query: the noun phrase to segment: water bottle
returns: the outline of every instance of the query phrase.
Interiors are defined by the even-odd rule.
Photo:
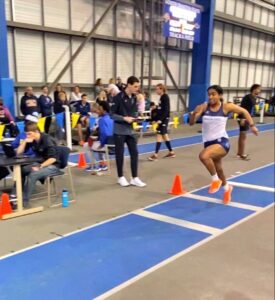
[[[63,190],[62,193],[62,207],[68,207],[69,205],[69,199],[68,192],[67,190]]]

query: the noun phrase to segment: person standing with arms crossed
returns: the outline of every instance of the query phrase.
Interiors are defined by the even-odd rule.
[[[130,76],[127,80],[127,84],[125,89],[115,96],[113,104],[111,108],[111,116],[114,121],[114,135],[115,149],[116,161],[118,177],[118,184],[123,187],[127,186],[132,185],[140,187],[144,187],[147,185],[143,182],[142,182],[138,176],[138,158],[137,139],[136,135],[133,131],[132,124],[136,119],[138,115],[138,111],[136,95],[139,89],[139,80],[134,76]],[[132,178],[129,183],[123,175],[124,147],[126,142],[130,155],[131,165]]]
[[[157,132],[157,140],[156,144],[155,153],[149,157],[148,156],[148,160],[153,161],[157,160],[162,141],[164,140],[169,152],[168,154],[163,157],[166,158],[174,158],[175,154],[172,149],[169,136],[168,135],[168,128],[170,113],[170,101],[166,88],[162,83],[156,85],[156,92],[160,97],[159,103],[157,107],[156,119],[157,125],[158,123]]]
[[[237,158],[242,158],[240,159],[247,160],[248,158],[248,154],[245,154],[245,145],[247,133],[248,129],[249,131],[249,126],[245,118],[243,118],[243,115],[239,115],[239,121],[238,121],[240,129],[239,137],[238,141],[238,145]],[[243,97],[240,106],[246,110],[247,110],[250,115],[252,114],[252,110],[255,104],[256,104],[256,100],[261,91],[261,86],[258,84],[253,84],[250,89],[250,93]]]
[[[190,113],[189,125],[194,125],[199,118],[202,117],[202,136],[204,144],[204,150],[200,151],[199,158],[210,174],[212,179],[208,193],[217,193],[221,186],[222,185],[224,189],[224,195],[223,200],[224,204],[228,204],[231,200],[231,195],[233,187],[228,184],[222,168],[222,158],[226,156],[229,151],[230,147],[228,136],[226,129],[226,125],[229,113],[233,113],[242,114],[246,120],[252,132],[256,135],[258,135],[258,130],[255,126],[253,120],[247,110],[232,103],[224,103],[222,98],[223,90],[219,85],[212,85],[207,89],[208,93],[208,102],[197,106],[194,111]]]

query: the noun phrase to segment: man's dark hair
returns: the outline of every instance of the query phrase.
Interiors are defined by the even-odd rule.
[[[85,93],[81,95],[81,98],[86,97],[87,97],[87,93],[86,95]]]
[[[223,90],[221,86],[217,85],[212,85],[208,87],[207,91],[211,90],[209,89],[214,89],[219,95],[223,95]]]
[[[42,91],[44,88],[49,88],[47,87],[49,86],[45,85],[41,87]]]
[[[128,84],[133,85],[135,83],[139,83],[140,82],[138,78],[134,76],[130,76],[127,80],[127,86]]]
[[[251,94],[255,89],[257,89],[261,87],[261,85],[259,84],[253,84],[250,89]]]
[[[37,124],[38,123],[32,122],[27,122],[24,128],[24,131],[27,132],[36,132],[34,131],[40,132],[39,128]]]
[[[110,111],[110,107],[108,102],[106,101],[99,101],[98,104],[98,106],[102,107],[105,112],[109,113]]]

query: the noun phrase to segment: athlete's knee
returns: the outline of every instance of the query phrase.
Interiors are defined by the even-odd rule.
[[[209,155],[206,153],[202,152],[199,154],[199,158],[202,162],[205,161],[209,159]]]

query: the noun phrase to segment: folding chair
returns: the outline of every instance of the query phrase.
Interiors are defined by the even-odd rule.
[[[76,201],[76,198],[74,186],[72,178],[71,170],[71,166],[68,165],[68,161],[70,152],[70,148],[63,146],[57,146],[58,155],[60,163],[60,169],[58,173],[51,175],[46,178],[47,192],[48,206],[51,207],[58,206],[62,204],[62,202],[52,204],[51,199],[51,197],[57,197],[58,195],[57,193],[55,179],[59,177],[68,176],[70,188],[72,196],[72,199],[68,202],[72,202]],[[54,194],[53,195],[51,189],[51,185],[52,183],[53,187]],[[60,197],[61,199],[61,194]]]
[[[107,175],[111,175],[111,166],[110,157],[111,155],[115,155],[115,145],[113,144],[105,144],[105,152],[107,163],[108,168]]]
[[[60,160],[60,168],[58,172],[49,176],[45,177],[46,191],[44,192],[36,193],[36,195],[44,194],[47,193],[47,195],[48,207],[52,207],[61,205],[62,203],[61,201],[57,203],[52,204],[51,199],[53,197],[57,198],[57,196],[59,196],[61,200],[61,195],[58,195],[57,192],[55,179],[59,177],[68,176],[71,194],[73,198],[68,202],[72,202],[76,201],[75,189],[74,188],[71,171],[71,167],[68,165],[68,161],[70,150],[68,147],[64,146],[55,146],[57,147],[59,162]],[[33,200],[43,199],[45,197],[41,196],[39,197],[35,197],[30,200]],[[51,184],[53,186],[53,190],[51,186]]]

